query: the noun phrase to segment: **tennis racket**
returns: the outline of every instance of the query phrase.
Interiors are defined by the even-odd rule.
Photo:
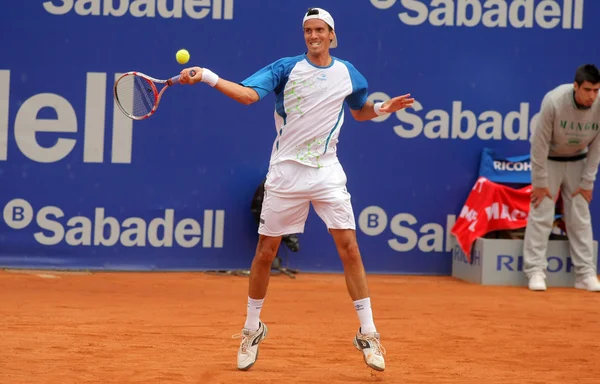
[[[116,81],[114,87],[114,97],[117,105],[122,112],[128,117],[135,120],[143,120],[153,115],[156,111],[162,96],[167,88],[175,84],[179,83],[180,75],[171,78],[167,80],[162,80],[154,78],[140,72],[133,71],[122,74]],[[190,76],[194,76],[196,71],[190,70]],[[157,85],[164,84],[159,92]]]

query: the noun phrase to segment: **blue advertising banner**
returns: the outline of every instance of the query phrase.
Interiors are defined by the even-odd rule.
[[[370,100],[382,100],[409,92],[416,100],[413,108],[359,123],[347,111],[337,152],[346,172],[357,223],[357,235],[367,271],[409,274],[451,274],[451,227],[478,175],[483,147],[511,156],[529,153],[529,139],[544,94],[559,84],[572,82],[576,67],[585,63],[600,63],[598,48],[600,2],[589,0],[449,0],[292,1],[265,0],[44,0],[3,2],[0,6],[0,181],[0,267],[165,270],[248,269],[256,247],[257,229],[250,210],[252,195],[267,173],[270,150],[277,136],[273,119],[275,98],[272,94],[255,104],[245,107],[204,84],[169,88],[155,115],[144,121],[130,121],[114,106],[112,86],[121,73],[136,70],[160,79],[177,75],[183,67],[175,61],[175,53],[183,47],[191,53],[190,65],[205,66],[226,79],[239,82],[276,59],[305,53],[301,19],[309,6],[325,7],[334,17],[339,45],[331,54],[352,63],[368,79]],[[342,266],[325,225],[311,209],[298,253],[289,254],[290,266],[305,271],[342,271]],[[600,217],[599,205],[592,203],[592,218]],[[598,219],[593,226],[599,234]]]

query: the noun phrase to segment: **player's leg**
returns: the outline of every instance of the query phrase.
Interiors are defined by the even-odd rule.
[[[266,294],[269,282],[272,263],[277,253],[281,240],[281,236],[267,236],[260,234],[254,258],[251,265],[249,281],[247,316],[244,328],[251,330],[257,330],[259,326],[260,311]]]
[[[259,233],[259,239],[250,272],[248,295],[247,316],[241,335],[242,339],[238,352],[238,369],[246,370],[252,367],[258,356],[258,345],[266,337],[267,327],[260,320],[260,315],[266,295],[270,277],[272,263],[277,254],[281,241],[282,235],[292,233],[302,233],[309,210],[309,198],[302,198],[297,195],[288,193],[287,180],[282,180],[282,174],[280,168],[275,166],[274,172],[270,171],[265,186],[264,198],[260,216]],[[277,193],[276,189],[280,189],[282,193]]]
[[[575,287],[592,291],[600,291],[600,283],[598,282],[596,269],[593,257],[593,238],[591,218],[589,204],[585,198],[580,194],[573,196],[572,195],[579,186],[585,164],[585,160],[566,163],[566,179],[561,189],[564,206],[565,221],[569,245],[569,252],[575,266],[576,280]]]
[[[331,233],[344,269],[344,273],[348,292],[353,301],[365,299],[369,297],[369,292],[366,275],[360,252],[356,238],[356,234],[355,229],[337,229],[333,227],[329,227],[329,232]],[[320,213],[327,219],[328,214],[322,204],[318,204]]]
[[[529,289],[539,291],[546,290],[545,278],[546,278],[545,272],[547,267],[547,258],[546,254],[549,237],[551,232],[555,214],[556,200],[558,195],[558,191],[566,170],[565,163],[548,160],[547,164],[548,176],[548,187],[553,199],[548,198],[544,198],[536,208],[532,202],[530,205],[530,210],[525,231],[523,252],[524,264],[524,271],[529,280]]]
[[[347,288],[352,300],[360,322],[360,327],[354,339],[354,346],[363,353],[364,360],[369,367],[381,371],[385,369],[385,362],[383,356],[385,350],[380,342],[380,336],[374,324],[369,290],[365,271],[356,236],[354,215],[351,203],[351,197],[346,188],[346,176],[341,165],[336,164],[318,176],[323,180],[319,189],[316,189],[312,199],[312,202],[316,212],[325,223],[334,240],[339,255],[343,265]]]
[[[356,348],[363,352],[363,357],[367,365],[375,370],[382,371],[385,369],[385,362],[384,358],[385,350],[381,344],[380,339],[380,335],[377,331],[374,322],[366,274],[356,238],[356,234],[354,229],[340,229],[330,228],[329,230],[333,238],[343,265],[347,288],[353,302],[360,323],[360,327],[353,341]],[[321,204],[321,211],[326,218],[327,215]]]
[[[313,189],[311,200],[316,212],[326,225],[333,238],[344,268],[344,272],[348,291],[353,301],[365,299],[369,297],[366,275],[356,237],[356,228],[353,210],[351,202],[351,196],[346,187],[346,176],[340,164],[336,164],[316,170],[313,178],[322,180]],[[368,325],[368,331],[374,331],[374,326]]]
[[[259,239],[250,272],[247,312],[246,320],[242,332],[234,337],[241,337],[242,340],[239,347],[237,357],[237,365],[239,370],[247,370],[251,368],[257,360],[259,344],[267,335],[268,330],[265,324],[260,321],[260,314],[264,301],[269,281],[271,264],[276,254],[281,240],[281,236],[269,236],[259,235]]]

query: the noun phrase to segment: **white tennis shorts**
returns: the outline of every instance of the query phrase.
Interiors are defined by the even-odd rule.
[[[339,162],[331,165],[318,168],[308,166],[292,161],[286,161],[270,166],[265,184],[265,191],[258,233],[267,236],[275,237],[290,234],[303,233],[311,202],[318,215],[326,225],[328,229],[356,229],[355,222],[351,201],[351,196],[346,188],[347,177]]]

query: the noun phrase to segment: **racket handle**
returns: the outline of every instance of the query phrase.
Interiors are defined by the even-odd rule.
[[[176,75],[178,76],[173,77],[170,79],[170,83],[173,84],[178,83],[180,79],[180,75]],[[191,69],[189,73],[190,77],[191,77],[195,76],[196,72],[197,71],[192,70]]]

